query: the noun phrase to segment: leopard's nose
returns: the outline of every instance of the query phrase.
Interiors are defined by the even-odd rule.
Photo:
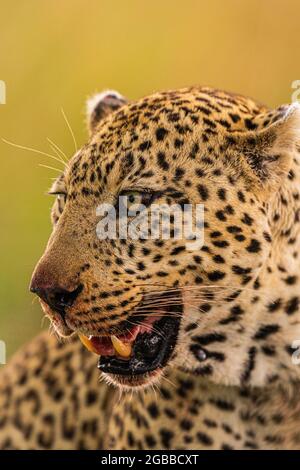
[[[30,291],[36,294],[54,310],[59,313],[64,317],[66,307],[71,307],[78,296],[82,290],[83,286],[80,284],[75,290],[69,291],[64,289],[60,287],[53,287],[55,286],[47,287],[37,286],[32,283],[30,287]]]

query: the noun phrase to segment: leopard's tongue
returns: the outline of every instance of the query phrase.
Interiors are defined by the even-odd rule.
[[[131,356],[132,349],[132,345],[136,337],[139,332],[140,328],[138,326],[133,328],[128,334],[119,336],[114,335],[108,336],[92,336],[88,337],[84,335],[80,334],[78,335],[81,341],[88,350],[98,355],[108,356],[112,356],[116,354],[125,359]]]
[[[88,337],[79,333],[78,335],[82,343],[89,351],[101,356],[113,356],[116,354],[125,359],[129,359],[131,355],[134,342],[138,334],[141,333],[150,332],[154,322],[158,320],[160,316],[152,315],[147,317],[142,324],[134,326],[125,334],[120,335],[102,336],[90,336]]]

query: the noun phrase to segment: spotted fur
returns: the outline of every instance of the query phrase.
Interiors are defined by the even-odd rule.
[[[21,353],[2,372],[0,390],[0,448],[23,448],[214,449],[300,448],[300,407],[297,400],[300,367],[292,363],[293,341],[300,338],[299,317],[299,210],[300,113],[298,105],[282,106],[275,110],[270,110],[248,98],[208,88],[189,88],[159,93],[128,104],[119,94],[109,92],[93,100],[89,116],[91,137],[89,141],[71,160],[51,191],[59,194],[52,212],[54,228],[46,250],[35,271],[34,278],[62,285],[69,290],[80,289],[74,303],[68,308],[64,320],[44,304],[44,309],[60,335],[67,336],[74,331],[95,335],[122,331],[122,327],[148,293],[176,291],[183,308],[180,330],[174,353],[166,368],[142,383],[127,382],[117,377],[105,377],[119,387],[149,386],[131,397],[125,393],[119,401],[118,392],[105,384],[99,384],[95,356],[86,352],[75,338],[63,344],[44,335]],[[196,252],[188,251],[181,240],[98,240],[95,231],[97,220],[95,208],[102,202],[114,202],[119,193],[136,188],[145,188],[155,192],[156,202],[205,204],[205,244]]]

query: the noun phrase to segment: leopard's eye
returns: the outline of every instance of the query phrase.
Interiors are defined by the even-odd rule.
[[[58,203],[62,203],[65,204],[67,196],[66,193],[58,193],[57,195],[57,199]]]
[[[65,201],[67,197],[67,193],[64,191],[50,191],[49,190],[48,195],[52,196],[56,196],[57,200]]]
[[[64,192],[51,192],[48,194],[56,196],[55,201],[52,207],[51,213],[51,217],[53,225],[56,225],[64,209],[67,197],[67,194]]]
[[[66,203],[67,195],[66,193],[58,193],[56,199],[58,211],[60,215],[61,215],[64,209],[65,203]]]
[[[55,192],[51,193],[48,194],[52,195],[55,195],[56,197],[56,203],[58,207],[60,213],[62,213],[62,211],[66,202],[67,196],[68,195],[64,192]]]

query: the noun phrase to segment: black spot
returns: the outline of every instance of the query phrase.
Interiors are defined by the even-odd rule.
[[[259,252],[261,249],[260,243],[259,241],[255,239],[251,239],[251,241],[249,245],[246,248],[248,252],[255,253]]]
[[[130,152],[128,153],[127,153],[123,159],[124,165],[127,167],[125,168],[129,168],[133,165],[134,159],[133,154],[134,153]]]
[[[256,333],[255,332],[254,339],[259,340],[263,340],[265,339],[272,334],[277,332],[280,330],[280,326],[276,324],[269,324],[265,325],[262,325]]]
[[[174,142],[174,144],[175,148],[179,148],[182,147],[184,142],[183,141],[183,140],[176,138]]]
[[[173,113],[168,113],[167,118],[170,122],[177,122],[180,118],[180,114],[177,112],[171,112]]]
[[[223,119],[219,119],[218,121],[224,128],[228,129],[230,128],[230,124],[227,120]]]
[[[222,232],[218,231],[214,231],[210,233],[210,237],[212,238],[216,238],[221,236],[222,234]]]
[[[224,209],[226,213],[230,215],[234,214],[234,212],[235,212],[233,207],[229,204],[227,205],[226,205]]]
[[[227,425],[229,424],[223,423],[222,426],[223,430],[228,434],[232,434],[233,432],[231,426]]]
[[[216,255],[214,256],[213,257],[213,261],[216,263],[221,264],[225,263],[225,262],[224,258],[220,255]]]
[[[155,447],[156,443],[156,442],[155,438],[151,435],[150,434],[145,436],[145,440],[148,447],[151,448]]]
[[[91,194],[91,190],[89,188],[83,187],[81,191],[82,195],[87,196]]]
[[[284,280],[287,285],[294,285],[297,281],[297,276],[289,276],[285,279]]]
[[[176,418],[176,414],[175,411],[169,408],[166,408],[165,407],[164,412],[170,419],[174,419]]]
[[[225,248],[229,246],[229,245],[228,241],[224,240],[217,240],[212,242],[214,246],[221,248]]]
[[[240,319],[240,317],[244,312],[244,310],[238,305],[234,305],[230,310],[230,315],[224,319],[219,322],[220,324],[225,325],[236,322]]]
[[[160,390],[162,396],[164,400],[170,400],[172,397],[171,393],[170,392],[170,391],[163,387],[161,387]]]
[[[160,141],[164,140],[165,137],[168,133],[168,131],[164,128],[161,127],[156,130],[156,137],[158,141]]]
[[[236,123],[240,120],[240,116],[237,114],[233,113],[229,113],[229,115],[233,122]]]
[[[157,157],[157,162],[160,168],[161,168],[165,171],[167,171],[169,168],[169,164],[166,160],[165,158],[165,154],[162,152],[158,152]]]
[[[219,198],[221,199],[219,200],[225,201],[226,199],[226,190],[224,188],[220,188],[217,193]]]
[[[225,214],[224,211],[220,210],[217,210],[215,214],[218,219],[222,221],[226,221],[227,219]]]
[[[175,247],[171,252],[170,255],[176,255],[182,252],[183,251],[185,251],[185,246],[177,246],[179,247]]]
[[[181,179],[185,172],[184,169],[183,169],[179,167],[177,169],[176,167],[175,174],[175,178],[179,180],[180,179]]]
[[[239,275],[246,275],[250,273],[251,272],[251,268],[244,268],[240,266],[236,265],[233,265],[232,268],[233,273]]]
[[[173,440],[174,434],[173,432],[166,429],[161,429],[160,431],[161,441],[164,449],[170,449],[171,443],[172,438]]]
[[[234,450],[234,448],[230,445],[226,443],[223,443],[221,446],[221,450],[229,451],[230,450]]]
[[[205,175],[205,171],[203,169],[199,168],[198,167],[195,171],[197,177],[198,176],[200,178],[204,177]]]
[[[235,225],[230,226],[226,227],[226,230],[230,233],[238,233],[242,231],[243,230],[239,227]]]
[[[299,298],[295,296],[296,297],[292,297],[288,302],[286,306],[285,311],[288,315],[292,315],[293,314],[297,311],[298,311],[299,305]]]
[[[196,143],[194,143],[189,155],[190,158],[195,159],[196,156],[199,150],[199,145]]]
[[[199,193],[202,199],[202,200],[206,201],[208,199],[209,195],[207,188],[203,184],[199,184],[197,187]]]
[[[193,374],[199,376],[203,377],[207,376],[211,376],[213,373],[213,369],[211,365],[207,365],[205,366],[196,368],[195,370],[194,368]]]
[[[145,266],[143,262],[138,262],[137,265],[138,270],[141,271],[145,270]]]
[[[247,129],[251,130],[255,130],[257,128],[257,124],[253,122],[254,121],[248,118],[245,118],[245,124]]]
[[[127,439],[128,445],[129,447],[133,447],[135,445],[135,441],[133,435],[131,431],[128,431],[127,434]]]
[[[149,413],[152,418],[156,419],[159,415],[159,410],[156,404],[155,403],[151,403],[148,407],[148,409],[147,407]]]
[[[242,223],[243,223],[250,226],[254,223],[253,222],[252,216],[251,218],[248,214],[244,213],[244,215],[242,219],[241,218]]]
[[[225,342],[227,338],[226,337],[224,334],[216,333],[208,333],[210,334],[196,336],[192,337],[192,340],[203,346],[205,346],[215,342]]]
[[[271,357],[275,355],[276,354],[276,350],[274,346],[265,346],[265,345],[261,347],[261,351],[267,356],[271,356]]]
[[[241,377],[241,382],[244,383],[250,380],[251,374],[254,369],[255,365],[255,359],[257,351],[255,347],[251,347],[248,351],[248,359],[246,364],[245,369]]]
[[[204,303],[200,305],[199,310],[201,312],[206,313],[210,311],[212,307],[209,303]]]
[[[242,191],[238,191],[237,194],[238,198],[240,201],[241,202],[245,203],[246,200],[243,192]]]
[[[91,390],[87,392],[86,397],[86,405],[89,406],[95,403],[96,403],[98,397],[96,393],[93,391]]]
[[[210,402],[212,404],[219,409],[225,411],[234,411],[235,409],[235,408],[234,404],[228,401],[220,399],[211,399]]]
[[[271,235],[267,232],[265,231],[264,230],[263,235],[264,237],[267,242],[271,243],[272,241]]]
[[[213,282],[219,281],[225,277],[225,273],[217,270],[208,273],[208,279]]]
[[[203,422],[207,427],[211,428],[215,428],[217,427],[217,423],[213,420],[206,418],[203,421]]]
[[[182,430],[187,431],[191,430],[194,424],[190,420],[186,419],[182,419],[180,422],[180,426]]]
[[[158,271],[156,274],[157,276],[162,277],[166,277],[168,276],[168,272],[162,271]]]
[[[198,441],[202,444],[206,446],[210,446],[214,443],[213,442],[212,438],[205,433],[201,432],[198,432],[196,436],[197,436]]]
[[[152,145],[151,141],[147,140],[149,141],[145,141],[139,145],[139,150],[144,151],[148,149],[150,149],[150,148]]]

